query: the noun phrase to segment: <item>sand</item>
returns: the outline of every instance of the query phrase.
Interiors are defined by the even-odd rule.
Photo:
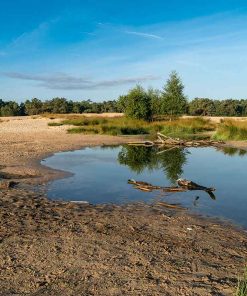
[[[2,175],[19,182],[17,187],[0,191],[0,295],[113,295],[233,295],[237,285],[237,279],[247,261],[247,231],[217,220],[208,219],[193,215],[184,210],[180,211],[170,210],[159,205],[148,206],[143,204],[120,206],[99,206],[51,201],[46,198],[45,186],[36,186],[61,175],[60,173],[41,166],[38,162],[46,156],[58,151],[70,150],[92,145],[125,143],[128,139],[124,137],[73,135],[66,133],[66,127],[48,127],[47,123],[52,120],[45,118],[8,118],[0,122],[0,167],[2,167]]]

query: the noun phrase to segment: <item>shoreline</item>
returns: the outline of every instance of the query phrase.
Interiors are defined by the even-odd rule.
[[[44,186],[53,179],[64,176],[64,172],[51,169],[42,165],[40,161],[60,151],[67,151],[105,144],[121,144],[130,140],[125,137],[78,135],[68,135],[64,127],[49,128],[47,125],[48,119],[33,119],[6,122],[4,131],[0,123],[0,144],[3,148],[0,154],[0,165],[7,165],[1,172],[28,177],[18,180],[25,185],[8,190],[0,190],[0,286],[2,295],[76,295],[193,295],[232,295],[237,285],[237,278],[247,261],[247,234],[242,228],[227,222],[190,213],[167,209],[156,205],[148,206],[140,203],[121,206],[103,205],[93,205],[48,200],[43,190],[34,191],[39,185]],[[29,130],[32,123],[34,130]]]

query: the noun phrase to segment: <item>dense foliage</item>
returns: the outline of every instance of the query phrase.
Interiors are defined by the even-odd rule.
[[[187,100],[183,92],[184,86],[180,78],[176,72],[172,72],[166,84],[163,89],[163,91],[161,97],[161,104],[160,109],[162,114],[164,114],[172,116],[177,115],[181,115],[186,113],[187,104]]]
[[[136,119],[150,120],[152,115],[151,104],[151,98],[143,88],[139,86],[136,86],[136,87],[132,89],[126,97],[125,99],[126,101],[125,114],[129,117],[131,118]]]
[[[4,101],[0,99],[0,116],[13,116],[20,115],[18,116],[29,115],[36,115],[46,113],[66,114],[69,113],[93,113],[116,112],[123,112],[117,101],[104,101],[99,103],[88,100],[77,102],[63,98],[56,98],[42,102],[40,99],[35,98],[31,100],[27,100],[23,103],[19,104],[14,101]]]
[[[164,86],[162,91],[151,88],[147,90],[138,85],[132,89],[125,95],[120,96],[117,100],[112,100],[100,102],[94,102],[90,100],[76,101],[68,100],[64,98],[54,98],[50,100],[42,101],[36,98],[31,100],[27,100],[23,103],[18,104],[15,100],[9,101],[4,101],[0,99],[0,116],[33,115],[48,113],[56,113],[60,114],[71,113],[75,113],[79,114],[84,113],[123,112],[129,117],[135,119],[141,119],[149,121],[160,115],[173,116],[185,114],[196,116],[247,116],[247,99],[239,99],[213,100],[209,98],[196,98],[188,102],[183,92],[184,86],[180,78],[176,72],[172,72],[169,78]]]

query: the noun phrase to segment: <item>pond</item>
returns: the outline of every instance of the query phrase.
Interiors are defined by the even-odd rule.
[[[196,213],[231,220],[247,228],[247,195],[246,191],[247,169],[247,156],[246,151],[229,148],[222,150],[209,147],[205,148],[187,148],[183,149],[177,148],[160,150],[156,147],[127,146],[108,146],[89,148],[75,151],[58,153],[46,159],[41,163],[52,168],[67,171],[73,173],[70,177],[51,182],[48,186],[48,198],[58,200],[85,201],[94,204],[111,203],[118,204],[142,201],[149,203],[160,200],[172,204],[178,204]],[[128,183],[128,179],[143,181],[160,186],[173,186],[178,178],[185,178],[204,186],[215,188],[215,199],[211,197],[204,191],[192,191],[172,193],[164,193],[159,190],[148,192],[138,190]]]

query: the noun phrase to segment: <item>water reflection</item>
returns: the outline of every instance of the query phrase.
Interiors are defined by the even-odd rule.
[[[49,184],[48,195],[51,199],[57,199],[77,201],[87,201],[93,204],[111,203],[118,204],[141,201],[151,203],[155,200],[161,201],[171,205],[180,205],[197,213],[231,219],[247,227],[247,196],[246,192],[247,166],[247,155],[246,151],[231,148],[217,149],[211,147],[203,148],[168,148],[125,146],[104,147],[86,148],[81,150],[59,153],[47,159],[44,164],[53,168],[68,171],[74,174],[69,178],[55,181]],[[127,184],[129,178],[138,181],[142,181],[165,188],[173,186],[179,178],[187,179],[204,186],[216,188],[216,201],[214,195],[208,196],[208,191],[191,191],[171,193],[158,190],[141,191]]]
[[[163,170],[166,176],[171,182],[173,184],[175,184],[177,179],[179,179],[183,173],[183,165],[186,164],[186,154],[188,154],[188,150],[176,147],[174,149],[166,148],[161,150],[155,147],[124,146],[121,150],[118,155],[118,160],[121,165],[125,165],[129,167],[133,172],[140,173],[147,169],[151,171],[159,169]]]
[[[247,150],[240,149],[232,147],[224,147],[222,148],[218,148],[218,150],[222,152],[226,155],[231,156],[245,156],[247,154]]]

